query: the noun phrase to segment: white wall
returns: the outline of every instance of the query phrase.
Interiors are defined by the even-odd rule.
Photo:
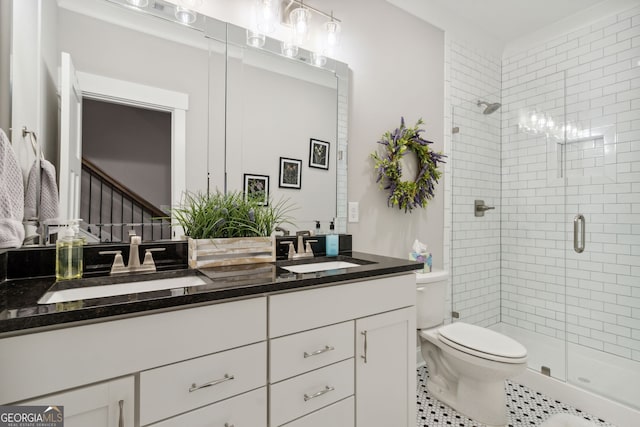
[[[348,224],[348,232],[353,234],[353,245],[355,250],[404,258],[408,256],[413,240],[417,238],[427,243],[433,253],[435,267],[443,267],[443,229],[444,187],[442,180],[436,191],[436,197],[429,204],[426,210],[419,209],[410,214],[387,207],[387,194],[378,188],[370,154],[380,146],[377,142],[384,132],[398,127],[402,115],[410,126],[422,117],[425,122],[425,137],[435,142],[434,150],[443,151],[444,77],[444,35],[441,31],[382,0],[369,1],[361,0],[345,2],[330,0],[322,7],[334,11],[345,23],[345,33],[338,59],[348,63],[351,71],[348,162],[348,200],[360,203],[360,222]]]
[[[307,64],[291,62],[291,66],[298,76],[320,72],[320,76],[309,75],[309,80],[297,78],[251,65],[246,57],[237,61],[230,58],[228,65],[227,141],[226,158],[229,190],[243,190],[243,177],[244,173],[270,176],[270,194],[274,202],[286,198],[298,208],[290,214],[296,219],[283,227],[295,230],[314,229],[316,219],[328,230],[329,223],[336,215],[336,177],[337,79],[328,72],[313,68],[309,70]],[[301,160],[301,189],[279,188],[279,157]],[[330,142],[330,161],[328,170],[309,167],[310,138]],[[246,55],[258,54],[250,50]]]

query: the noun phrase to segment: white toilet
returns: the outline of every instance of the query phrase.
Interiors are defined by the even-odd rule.
[[[417,273],[417,324],[420,340],[421,352],[429,371],[427,389],[433,396],[467,417],[489,426],[504,426],[507,422],[504,380],[514,376],[526,369],[527,349],[515,340],[491,330],[462,322],[458,322],[443,326],[448,273],[441,271],[428,273]]]

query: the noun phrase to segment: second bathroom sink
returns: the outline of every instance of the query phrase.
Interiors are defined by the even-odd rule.
[[[308,273],[332,270],[338,269],[342,269],[355,267],[359,267],[362,265],[343,261],[328,261],[326,262],[322,262],[284,266],[280,267],[293,273]]]

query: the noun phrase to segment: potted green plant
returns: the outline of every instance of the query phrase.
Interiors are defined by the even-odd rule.
[[[291,222],[290,213],[294,207],[286,198],[276,202],[271,200],[265,205],[255,198],[246,198],[242,192],[232,192],[226,193],[216,192],[214,193],[185,193],[181,207],[172,210],[174,218],[183,229],[189,240],[189,266],[196,268],[275,261],[275,240],[273,236],[276,227]]]

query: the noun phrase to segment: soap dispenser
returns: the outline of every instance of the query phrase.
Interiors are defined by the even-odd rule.
[[[320,222],[319,220],[315,220],[315,234],[316,236],[322,234],[321,231],[321,227]]]
[[[335,228],[334,221],[332,220],[329,227],[329,232],[326,236],[326,256],[337,256],[339,252],[339,235],[335,233]]]
[[[58,233],[58,238],[56,242],[56,279],[61,280],[78,279],[82,277],[83,269],[83,248],[84,240],[79,235],[79,225],[77,220],[71,220],[68,224],[63,226]]]

